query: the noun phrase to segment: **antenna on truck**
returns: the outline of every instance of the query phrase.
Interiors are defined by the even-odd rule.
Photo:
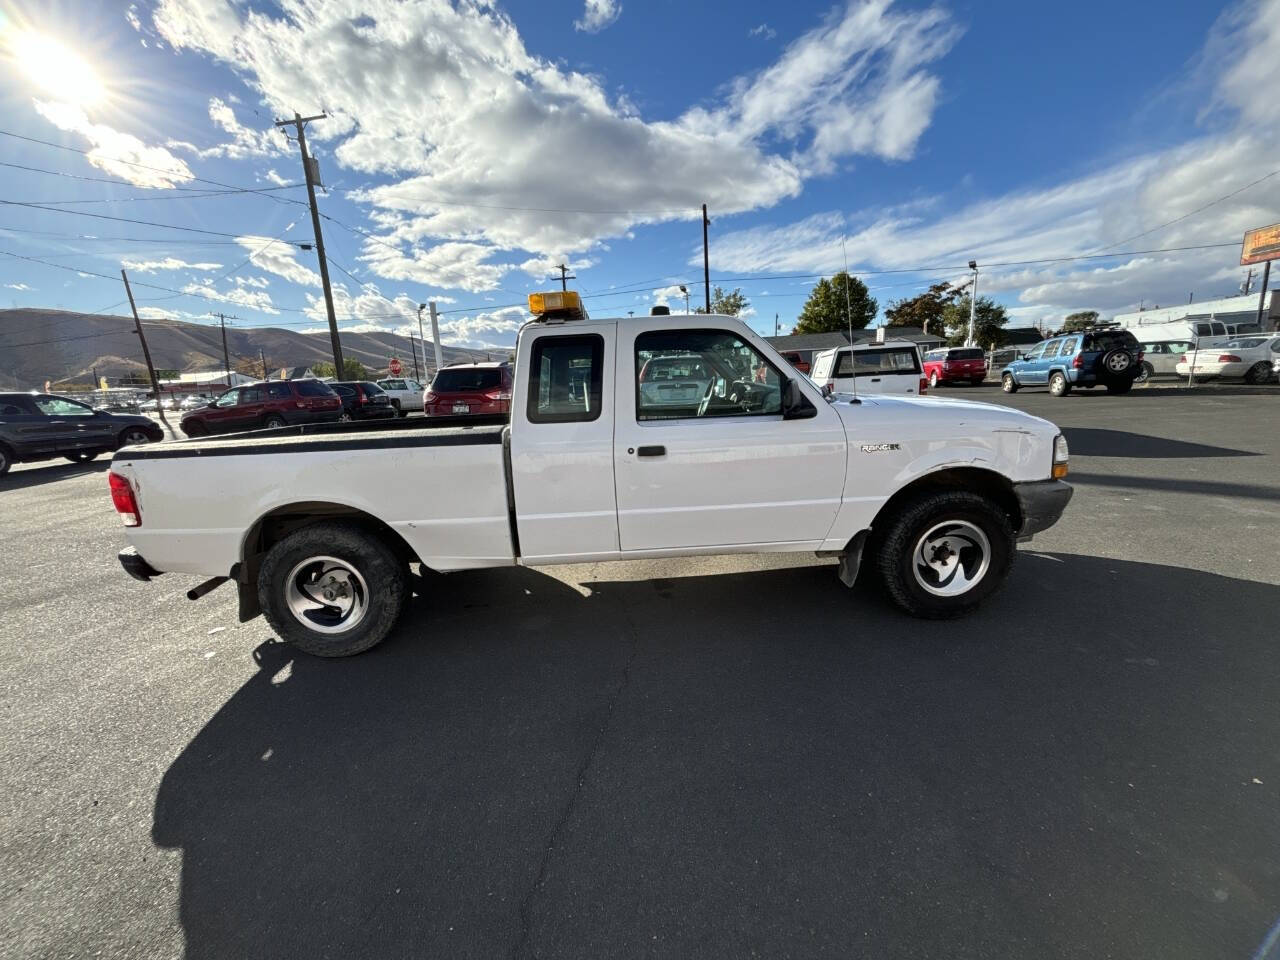
[[[849,349],[850,358],[851,378],[853,382],[852,403],[860,404],[857,394],[857,373],[853,355],[853,332],[849,289],[850,281],[847,265],[847,253],[844,234],[841,239],[845,278],[846,317],[848,327]]]

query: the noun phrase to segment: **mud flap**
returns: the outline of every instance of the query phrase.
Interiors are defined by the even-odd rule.
[[[870,530],[862,530],[854,536],[840,556],[838,568],[838,575],[841,582],[847,587],[852,588],[855,584],[860,567],[863,550]]]

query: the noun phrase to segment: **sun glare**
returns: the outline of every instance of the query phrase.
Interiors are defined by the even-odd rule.
[[[10,54],[31,83],[47,95],[60,101],[82,107],[91,106],[101,101],[106,93],[104,85],[90,64],[70,48],[55,38],[35,31],[25,31],[10,37],[8,44]]]

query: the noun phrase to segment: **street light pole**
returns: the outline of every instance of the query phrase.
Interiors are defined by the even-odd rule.
[[[975,336],[976,298],[976,294],[978,283],[978,267],[975,260],[970,260],[968,265],[973,272],[973,277],[971,291],[971,305],[967,339],[966,340],[966,346],[974,346]]]

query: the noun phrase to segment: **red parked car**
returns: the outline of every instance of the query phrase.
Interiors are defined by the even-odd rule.
[[[802,354],[796,351],[782,352],[783,358],[792,366],[800,372],[807,374],[811,373],[811,366],[809,362],[805,361]]]
[[[504,362],[461,364],[440,369],[424,395],[424,412],[427,417],[509,414],[513,379],[511,364]]]
[[[216,433],[308,423],[337,421],[342,413],[342,400],[328,385],[316,379],[302,379],[263,382],[232,388],[205,406],[194,409],[183,416],[180,427],[187,436],[193,437]]]
[[[927,352],[923,358],[923,375],[927,379],[929,387],[935,388],[940,384],[969,383],[976,386],[985,380],[987,369],[985,356],[982,349],[977,347],[956,347],[939,349]]]

